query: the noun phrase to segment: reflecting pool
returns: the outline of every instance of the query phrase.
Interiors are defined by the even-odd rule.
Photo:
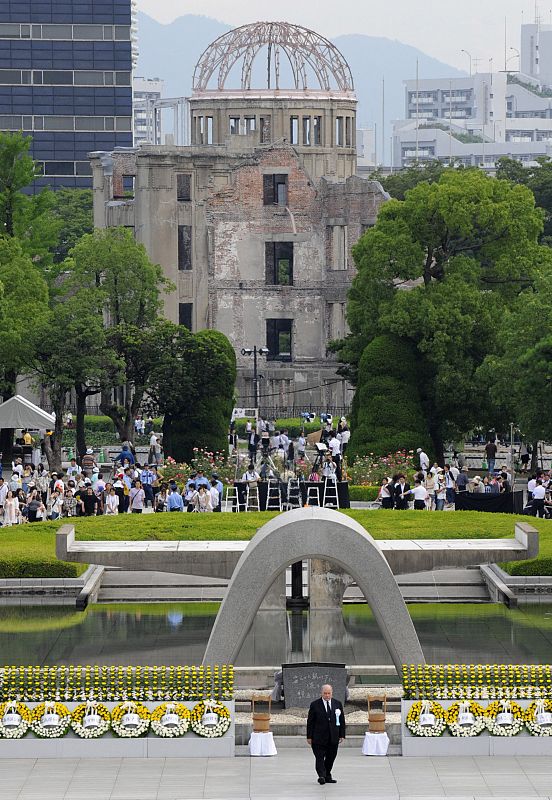
[[[0,607],[0,662],[12,664],[109,664],[200,663],[218,608],[216,603],[193,604],[160,604],[96,605],[81,613],[69,608],[51,607]],[[552,605],[525,606],[511,610],[496,604],[413,604],[408,606],[428,663],[518,662],[523,663],[551,662],[552,658]],[[361,604],[344,606],[343,612],[289,612],[259,611],[236,662],[240,665],[275,665],[284,662],[310,660],[340,661],[350,664],[374,665],[392,664],[391,659],[369,608]]]

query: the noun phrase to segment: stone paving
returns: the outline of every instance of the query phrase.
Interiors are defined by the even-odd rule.
[[[306,746],[283,750],[274,758],[194,759],[149,759],[60,760],[56,759],[0,761],[0,799],[5,800],[272,800],[278,798],[312,798],[350,800],[370,798],[381,800],[418,800],[455,797],[470,800],[509,798],[552,798],[552,762],[546,758],[434,758],[430,759],[394,758],[367,758],[352,750],[341,750],[333,771],[338,784],[321,786],[316,782],[313,757]]]

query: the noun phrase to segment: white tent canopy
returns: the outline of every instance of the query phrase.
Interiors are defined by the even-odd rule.
[[[16,395],[0,405],[0,428],[8,428],[53,429],[55,422],[55,417],[47,413],[31,402],[20,395]]]

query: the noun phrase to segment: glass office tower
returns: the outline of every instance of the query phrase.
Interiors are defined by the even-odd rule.
[[[131,0],[0,0],[0,130],[21,130],[33,137],[32,155],[41,164],[43,176],[35,182],[35,190],[47,185],[53,188],[91,188],[91,171],[87,156],[90,151],[111,151],[115,146],[132,146],[132,81]]]

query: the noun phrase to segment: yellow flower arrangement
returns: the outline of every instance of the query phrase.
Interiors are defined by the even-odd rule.
[[[216,702],[213,700],[208,700],[197,703],[191,711],[190,720],[190,725],[193,731],[198,735],[205,738],[217,738],[223,736],[229,728],[231,724],[231,715],[229,710],[224,704]],[[205,714],[210,712],[218,716],[218,722],[214,725],[208,725],[204,724],[204,718]]]
[[[489,704],[485,711],[487,727],[491,735],[508,737],[517,735],[523,729],[525,722],[525,713],[519,704],[514,701],[506,699],[506,700],[495,701]]]
[[[151,726],[153,731],[159,736],[172,738],[184,735],[189,728],[190,724],[191,712],[183,703],[172,703],[170,702],[159,705],[151,714]]]
[[[552,736],[552,700],[540,699],[531,703],[525,711],[525,720],[526,726],[531,735],[541,737]]]
[[[479,703],[472,700],[453,703],[446,711],[446,719],[448,728],[451,735],[458,737],[470,737],[479,735],[487,727],[486,723],[485,710]]]
[[[406,721],[406,725],[413,735],[424,737],[437,737],[443,734],[447,726],[446,710],[439,703],[429,700],[420,700],[413,703],[407,714]]]
[[[0,736],[4,738],[20,738],[25,735],[32,722],[32,713],[28,707],[22,702],[8,701],[0,704]]]
[[[116,734],[124,738],[136,738],[146,733],[150,724],[150,713],[147,707],[143,703],[134,701],[126,701],[115,706],[111,713],[112,727]]]
[[[31,712],[32,719],[30,727],[36,735],[42,738],[58,738],[65,735],[71,723],[71,715],[67,707],[60,702],[50,701],[46,701],[38,704]]]

